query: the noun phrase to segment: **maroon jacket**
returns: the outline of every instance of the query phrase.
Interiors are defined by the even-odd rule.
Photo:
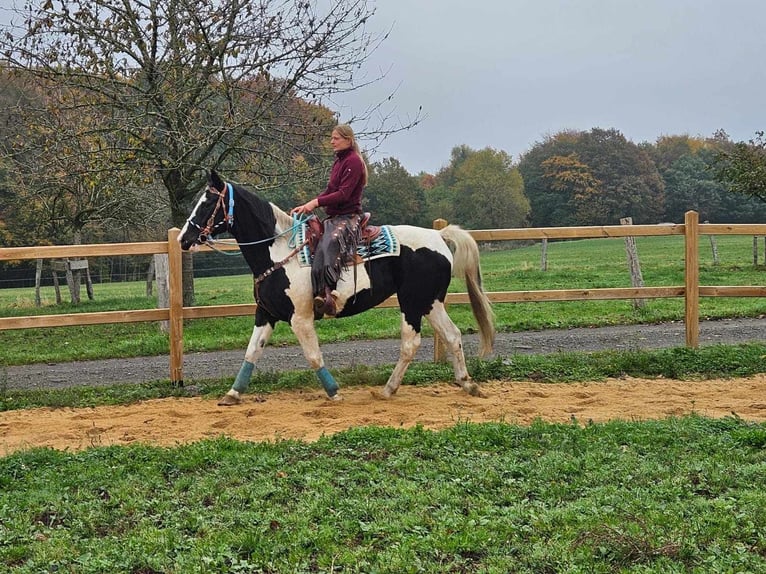
[[[348,215],[362,212],[361,202],[364,185],[364,164],[362,159],[352,148],[338,152],[331,171],[327,187],[318,197],[318,205],[324,208],[328,216]]]

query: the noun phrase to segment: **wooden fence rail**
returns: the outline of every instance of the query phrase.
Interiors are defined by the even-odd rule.
[[[699,336],[699,297],[766,297],[766,286],[699,286],[699,235],[741,235],[766,236],[766,224],[700,224],[697,212],[688,211],[683,224],[661,225],[632,225],[474,230],[469,232],[478,241],[605,238],[648,236],[684,235],[685,240],[685,285],[662,287],[611,288],[489,292],[488,296],[493,303],[663,298],[685,297],[685,326],[686,346],[697,348]],[[177,383],[183,381],[183,319],[253,315],[256,304],[222,305],[184,308],[182,301],[181,249],[177,239],[180,229],[173,228],[168,231],[168,242],[100,244],[63,246],[0,248],[0,261],[49,258],[167,254],[169,263],[169,307],[155,309],[0,318],[0,330],[153,321],[169,321],[170,380]],[[447,303],[468,303],[467,293],[449,293]],[[398,307],[396,296],[382,303],[379,307]],[[441,227],[446,223],[438,220],[434,227]]]

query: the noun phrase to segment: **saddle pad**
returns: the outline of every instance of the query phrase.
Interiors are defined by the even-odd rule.
[[[368,244],[367,242],[362,242],[358,245],[357,252],[360,257],[366,261],[382,257],[398,256],[400,252],[400,247],[399,242],[389,225],[382,225],[380,233]],[[301,266],[310,266],[312,259],[308,245],[305,245],[299,252],[298,256]],[[297,245],[305,241],[308,231],[308,226],[304,223],[297,231],[295,239]]]

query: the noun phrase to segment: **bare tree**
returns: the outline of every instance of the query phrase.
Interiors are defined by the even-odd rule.
[[[192,200],[204,183],[204,168],[218,168],[264,187],[296,178],[295,162],[300,162],[300,177],[321,178],[327,163],[325,140],[337,117],[324,105],[333,95],[358,89],[354,75],[362,68],[371,51],[386,36],[370,34],[366,26],[374,11],[365,0],[28,0],[16,14],[22,24],[8,26],[0,36],[0,46],[7,68],[35,77],[45,86],[55,86],[39,110],[43,115],[64,112],[93,118],[88,127],[63,128],[58,139],[95,138],[99,143],[88,150],[90,169],[120,171],[139,186],[150,190],[157,181],[165,188],[173,225],[181,225]],[[370,116],[381,117],[380,125],[368,132],[378,138],[416,124],[418,118],[406,125],[389,126],[391,118],[372,105],[365,113],[368,117],[342,118],[347,122],[369,125]],[[13,152],[20,154],[27,142],[19,141]]]

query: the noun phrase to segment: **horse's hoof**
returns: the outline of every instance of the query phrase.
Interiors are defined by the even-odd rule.
[[[218,406],[232,406],[237,405],[241,403],[241,398],[226,394],[217,402]]]
[[[373,398],[377,400],[388,400],[392,397],[392,393],[387,393],[380,391],[376,389],[372,389],[371,388],[370,393]]]
[[[472,382],[464,386],[464,390],[471,396],[482,398],[488,398],[481,390],[480,386],[476,383]]]

